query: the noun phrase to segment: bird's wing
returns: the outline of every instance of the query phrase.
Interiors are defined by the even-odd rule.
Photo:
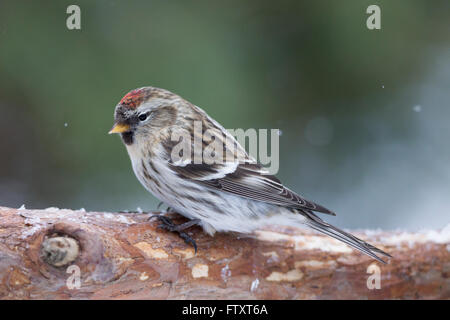
[[[255,159],[248,155],[244,148],[218,123],[207,115],[204,111],[194,105],[194,109],[202,116],[198,118],[203,119],[203,128],[208,128],[213,129],[218,133],[215,137],[215,141],[222,147],[224,151],[220,162],[216,161],[211,164],[206,164],[203,160],[199,165],[194,161],[187,164],[182,162],[168,162],[173,171],[182,178],[187,179],[211,188],[250,199],[290,208],[316,211],[332,215],[336,215],[333,212],[311,201],[309,201],[285,187],[275,176],[269,174]],[[191,134],[191,143],[198,139],[202,140],[203,131],[190,130]],[[227,155],[231,154],[233,160],[229,161]],[[167,150],[167,154],[171,153],[171,146]],[[196,150],[195,145],[192,145],[192,150]],[[202,153],[206,145],[202,145]]]
[[[305,199],[299,195],[285,187],[275,176],[269,175],[265,169],[257,163],[250,160],[250,163],[229,162],[221,164],[214,164],[208,165],[203,163],[199,164],[176,165],[172,163],[170,165],[173,171],[181,177],[218,190],[254,200],[296,209],[302,209],[316,211],[332,215],[336,215],[333,212],[311,201]]]

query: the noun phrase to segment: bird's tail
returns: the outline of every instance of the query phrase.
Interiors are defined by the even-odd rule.
[[[386,265],[386,262],[377,256],[376,253],[384,255],[389,257],[393,257],[387,253],[352,235],[329,224],[318,217],[311,211],[305,212],[303,212],[307,219],[304,223],[311,228],[321,233],[325,234],[343,242],[356,249],[364,253],[382,263]]]

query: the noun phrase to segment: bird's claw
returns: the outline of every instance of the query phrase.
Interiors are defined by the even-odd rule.
[[[168,205],[165,211],[165,213],[173,212],[173,209],[169,206]],[[163,202],[159,202],[159,204],[157,206],[157,210],[161,209],[159,208],[165,203]]]
[[[179,236],[184,240],[186,244],[190,244],[194,247],[195,253],[196,255],[197,251],[197,246],[195,240],[192,239],[187,233],[183,232],[179,232]]]
[[[192,239],[186,232],[182,231],[186,228],[185,224],[178,225],[174,224],[172,220],[169,218],[165,216],[161,215],[154,215],[149,218],[149,222],[151,219],[156,218],[162,223],[157,226],[158,229],[162,229],[171,232],[177,232],[181,238],[186,242],[184,243],[190,244],[194,247],[195,253],[196,255],[197,251],[197,246],[195,240]],[[191,226],[191,222],[188,222],[189,226]]]

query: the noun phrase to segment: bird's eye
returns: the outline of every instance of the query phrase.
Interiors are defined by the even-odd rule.
[[[138,118],[140,121],[145,121],[147,118],[147,114],[145,113],[141,114],[138,116]]]

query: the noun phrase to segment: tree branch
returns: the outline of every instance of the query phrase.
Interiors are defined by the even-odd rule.
[[[126,214],[76,211],[52,208],[41,210],[15,209],[0,207],[0,298],[5,299],[344,299],[408,299],[450,299],[450,225],[442,230],[416,233],[367,231],[355,234],[393,255],[388,265],[382,265],[333,239],[293,228],[258,231],[254,238],[244,238],[231,234],[218,234],[214,237],[206,236],[198,226],[190,229],[199,249],[196,256],[192,248],[176,235],[157,228],[158,222],[154,218],[150,223],[148,214]],[[367,289],[376,286],[378,270],[381,289]],[[185,218],[175,218],[178,224]]]

